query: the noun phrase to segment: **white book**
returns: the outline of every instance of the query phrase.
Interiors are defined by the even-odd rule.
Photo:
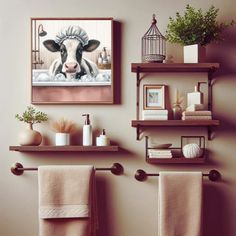
[[[154,154],[171,154],[171,150],[167,151],[169,150],[165,151],[160,151],[148,150],[149,153]]]
[[[184,111],[183,114],[185,116],[211,116],[212,114],[212,112],[207,110],[204,110],[200,111]]]
[[[166,115],[143,115],[143,120],[168,120],[168,116]]]
[[[186,111],[199,111],[204,110],[204,105],[202,104],[193,104],[189,106],[186,108]]]
[[[168,115],[168,110],[143,110],[142,113],[144,115]]]
[[[164,156],[157,156],[149,155],[149,158],[164,158],[168,159],[169,158],[173,158],[172,155]]]
[[[182,120],[212,120],[212,116],[182,116]]]

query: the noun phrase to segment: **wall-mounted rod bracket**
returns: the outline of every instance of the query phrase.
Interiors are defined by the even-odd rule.
[[[23,171],[36,171],[39,169],[36,167],[24,168],[22,164],[20,163],[14,163],[11,168],[11,172],[15,175],[21,175],[25,172]],[[112,174],[117,175],[122,175],[124,171],[124,170],[123,166],[119,163],[113,163],[113,165],[109,168],[95,168],[96,171],[111,171]]]
[[[139,181],[144,181],[146,180],[148,176],[158,176],[161,174],[157,173],[156,174],[154,173],[147,173],[143,170],[142,169],[138,169],[135,174],[135,179]],[[221,177],[221,175],[219,171],[215,170],[210,170],[209,173],[205,174],[203,172],[203,177],[207,177],[210,179],[208,180],[214,181],[218,181]]]

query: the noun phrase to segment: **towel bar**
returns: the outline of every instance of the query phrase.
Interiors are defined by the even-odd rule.
[[[115,175],[119,175],[123,174],[124,169],[122,165],[118,163],[113,163],[113,165],[109,168],[95,168],[96,171],[111,171],[111,173]],[[37,171],[38,169],[37,167],[33,168],[24,168],[22,164],[20,163],[14,163],[11,168],[11,172],[15,175],[21,175],[25,172],[23,171]]]
[[[135,174],[135,179],[139,181],[144,181],[146,180],[148,176],[159,176],[159,173],[154,174],[152,173],[147,173],[143,170],[142,169],[138,169]],[[203,172],[203,176],[206,177],[207,177],[212,181],[216,181],[220,179],[221,175],[219,171],[215,170],[210,170],[209,173],[205,174]]]

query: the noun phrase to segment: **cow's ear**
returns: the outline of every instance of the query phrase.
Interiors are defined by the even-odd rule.
[[[91,52],[95,50],[100,44],[100,41],[96,40],[90,40],[89,39],[88,44],[83,47],[83,50],[87,52]]]
[[[59,44],[58,44],[53,40],[45,40],[43,43],[44,45],[49,51],[54,52],[60,51],[60,47]]]

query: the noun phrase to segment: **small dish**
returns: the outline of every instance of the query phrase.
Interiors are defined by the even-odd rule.
[[[166,149],[172,146],[172,144],[168,143],[166,144],[150,144],[150,148],[164,149]]]

